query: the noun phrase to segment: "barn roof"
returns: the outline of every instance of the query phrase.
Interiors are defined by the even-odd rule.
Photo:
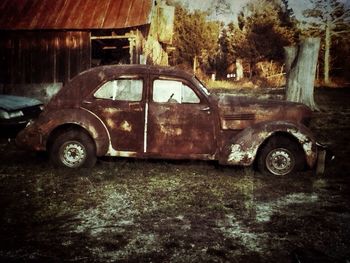
[[[116,29],[144,25],[150,23],[151,12],[153,4],[153,0],[0,0],[0,29],[22,30],[51,29]]]

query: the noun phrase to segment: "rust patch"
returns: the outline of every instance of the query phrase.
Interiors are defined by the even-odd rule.
[[[104,71],[100,71],[102,72],[99,72],[98,76],[101,81],[106,79],[107,76],[106,75]]]
[[[121,112],[121,110],[117,108],[105,108],[103,111],[103,113],[107,115],[109,114],[114,115],[112,114],[116,114],[120,112]]]
[[[120,125],[120,127],[122,131],[131,132],[132,130],[132,125],[127,121],[123,121]]]
[[[114,120],[112,118],[108,118],[106,119],[107,125],[107,126],[113,129],[114,129],[116,125],[115,124]]]
[[[309,166],[313,166],[317,158],[317,147],[315,147],[315,145],[312,141],[312,140],[308,138],[305,134],[301,133],[299,130],[295,129],[288,129],[287,131],[291,134],[296,138],[298,139],[298,140],[301,144],[306,156],[306,160],[309,165]]]
[[[161,132],[162,133],[168,136],[177,136],[182,135],[183,132],[181,128],[167,127],[169,128],[165,127],[165,125],[164,124],[160,124],[160,128]]]
[[[257,151],[257,147],[253,145],[253,146],[246,149],[245,149],[239,144],[234,144],[232,145],[231,146],[231,153],[229,154],[228,161],[229,164],[244,165],[248,165],[253,162],[254,159]]]

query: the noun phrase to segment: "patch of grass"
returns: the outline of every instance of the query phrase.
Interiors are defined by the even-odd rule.
[[[242,89],[252,89],[258,87],[251,82],[252,81],[244,80],[240,81],[220,80],[212,80],[210,79],[206,81],[206,83],[207,87],[211,90],[223,90]]]

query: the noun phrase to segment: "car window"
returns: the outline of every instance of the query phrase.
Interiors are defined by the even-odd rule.
[[[95,92],[94,97],[101,99],[107,99],[123,101],[141,101],[142,99],[143,81],[139,79],[116,79],[118,80],[109,81],[104,84]]]
[[[192,89],[180,81],[174,80],[164,80],[156,79],[153,84],[153,101],[160,103],[200,103],[200,99]]]

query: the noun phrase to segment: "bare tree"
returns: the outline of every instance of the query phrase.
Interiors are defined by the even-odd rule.
[[[295,46],[285,47],[285,60],[287,75],[287,83],[286,96],[287,100],[297,102],[303,103],[308,106],[313,110],[318,110],[314,100],[314,83],[317,63],[320,44],[320,38],[308,38],[301,42],[300,46]]]
[[[330,55],[331,49],[332,39],[335,37],[346,37],[350,32],[350,8],[345,6],[344,4],[337,0],[308,0],[313,4],[313,8],[304,11],[304,16],[312,19],[307,22],[308,29],[311,35],[323,37],[324,41],[324,81],[327,86],[331,83],[329,74],[330,70],[331,54]]]

